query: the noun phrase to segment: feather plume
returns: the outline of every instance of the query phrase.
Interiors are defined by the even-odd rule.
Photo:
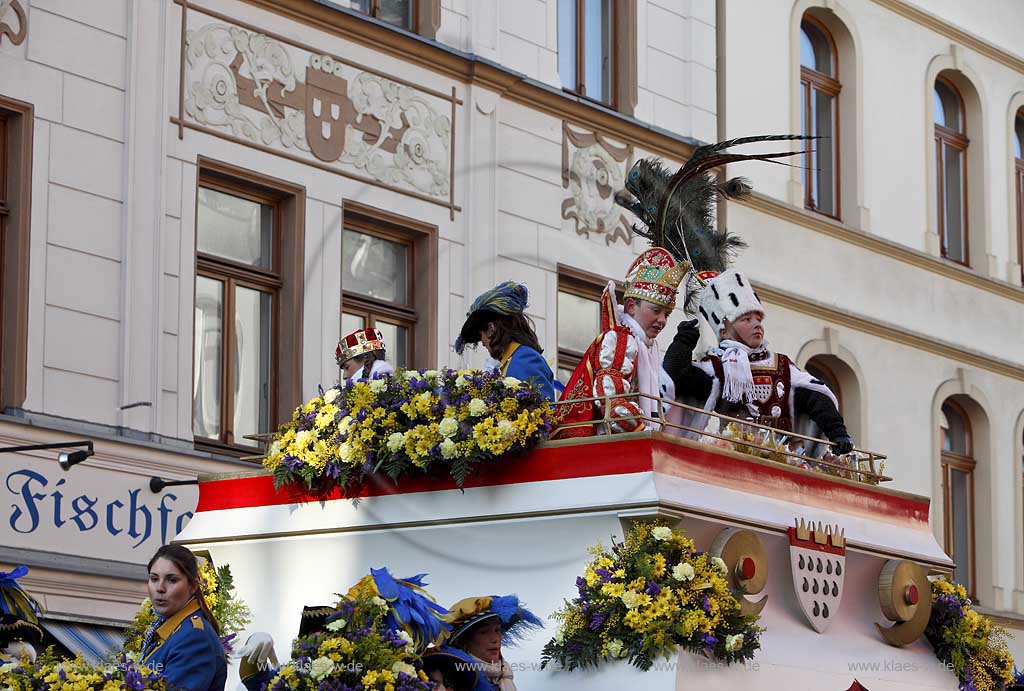
[[[687,162],[674,174],[657,158],[639,159],[627,174],[625,188],[615,194],[615,201],[636,216],[641,223],[634,225],[633,232],[646,239],[653,245],[667,248],[679,262],[688,262],[693,271],[689,274],[684,310],[692,313],[701,281],[695,277],[697,272],[726,270],[737,252],[747,246],[743,240],[727,231],[715,228],[714,206],[718,199],[739,198],[751,194],[752,186],[746,178],[734,177],[721,184],[710,171],[728,163],[749,160],[768,161],[798,155],[803,151],[754,154],[736,154],[726,152],[730,147],[757,142],[806,140],[815,138],[801,135],[766,135],[737,138],[697,148]]]

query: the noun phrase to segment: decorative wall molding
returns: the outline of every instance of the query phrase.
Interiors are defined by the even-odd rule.
[[[28,29],[28,21],[27,14],[20,0],[0,0],[0,43],[3,36],[7,36],[12,43],[17,46],[24,42]],[[16,32],[11,24],[12,20],[18,28]]]
[[[181,105],[183,126],[204,131],[357,179],[436,203],[454,211],[454,125],[456,106],[461,105],[453,87],[450,95],[419,86],[220,14],[188,3],[182,5],[185,18]]]
[[[569,195],[562,201],[561,214],[563,219],[575,221],[577,235],[588,237],[592,234],[604,235],[606,244],[610,245],[619,240],[629,246],[632,242],[633,233],[628,215],[615,203],[614,193],[624,187],[625,177],[633,161],[633,146],[629,144],[618,144],[604,137],[601,133],[582,130],[563,120],[562,127],[562,185]]]
[[[1020,73],[1024,74],[1024,58],[1007,51],[928,12],[901,0],[874,0],[875,3],[913,22],[930,29],[946,37]]]
[[[986,277],[958,264],[937,258],[925,253],[862,231],[814,213],[800,209],[762,194],[756,192],[735,202],[803,227],[829,236],[948,278],[1024,304],[1024,289],[1010,283]]]

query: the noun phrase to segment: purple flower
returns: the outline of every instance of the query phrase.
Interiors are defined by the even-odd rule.
[[[647,585],[646,590],[647,594],[653,597],[657,597],[663,589],[655,582],[650,580]]]
[[[602,582],[606,583],[611,581],[613,576],[611,572],[604,568],[598,568],[593,572],[601,578]]]
[[[599,612],[594,614],[588,627],[592,631],[597,631],[601,627],[608,617],[608,613],[604,612]]]
[[[126,671],[122,688],[132,691],[142,691],[145,687],[145,682],[141,674],[133,667]],[[61,674],[63,682],[63,670]]]
[[[710,609],[711,610],[709,597],[705,593],[703,596],[703,601],[702,608],[706,613],[710,613]]]
[[[703,642],[705,650],[710,651],[717,645],[718,639],[713,635],[709,633],[703,633]]]

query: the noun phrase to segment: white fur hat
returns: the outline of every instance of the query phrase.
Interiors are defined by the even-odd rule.
[[[753,311],[764,313],[764,308],[752,286],[738,271],[730,269],[715,276],[702,291],[699,310],[716,334],[723,327],[725,319],[732,322],[743,315]]]

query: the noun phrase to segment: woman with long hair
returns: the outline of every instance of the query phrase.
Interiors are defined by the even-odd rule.
[[[542,356],[542,349],[532,321],[525,312],[528,302],[528,290],[525,285],[507,281],[479,296],[472,304],[455,345],[456,352],[461,355],[467,345],[483,344],[492,358],[498,362],[500,371],[505,375],[524,381],[532,380],[550,401],[555,401],[554,376],[549,365]]]
[[[219,635],[219,625],[204,601],[199,572],[198,560],[191,551],[181,545],[166,545],[160,547],[149,562],[147,588],[156,619],[147,630],[141,647],[140,660],[145,666],[166,676],[171,686],[189,691],[223,691],[226,679],[227,663]]]

